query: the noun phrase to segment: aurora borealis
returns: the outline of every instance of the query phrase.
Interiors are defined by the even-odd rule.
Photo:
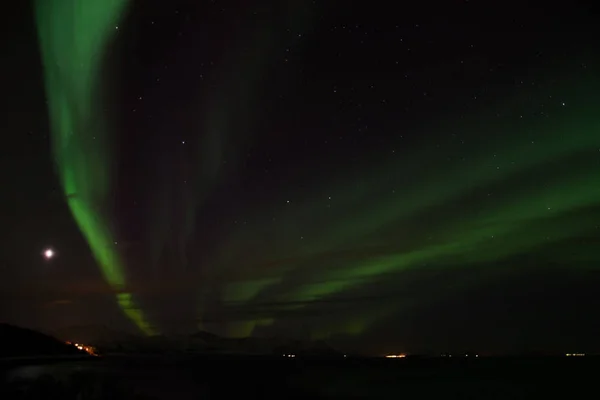
[[[43,305],[65,299],[68,303],[46,312],[66,315],[63,325],[84,323],[135,327],[146,334],[191,332],[200,329],[234,337],[278,335],[334,341],[369,350],[459,347],[476,331],[480,345],[492,348],[509,336],[521,347],[560,344],[561,338],[537,339],[548,330],[570,332],[567,343],[583,343],[598,327],[585,316],[598,302],[590,299],[599,261],[597,246],[600,230],[600,130],[597,50],[586,39],[595,28],[582,10],[572,10],[578,28],[566,35],[559,10],[543,22],[533,18],[534,10],[492,18],[490,10],[469,5],[416,9],[407,15],[290,0],[254,6],[243,3],[145,2],[74,0],[37,0],[29,16],[35,20],[36,43],[29,44],[39,56],[37,97],[46,100],[37,118],[50,135],[47,146],[40,145],[35,154],[51,154],[55,172],[61,200],[38,219],[60,214],[61,228],[53,232],[50,222],[35,239],[58,250],[52,262],[68,273],[44,267],[44,276],[57,276],[46,289],[33,288]],[[442,341],[431,337],[447,328]]]
[[[38,1],[36,7],[36,13],[45,78],[52,133],[52,145],[58,171],[64,193],[74,218],[86,239],[107,282],[117,291],[117,303],[142,330],[152,332],[132,300],[130,294],[125,292],[125,274],[120,256],[114,248],[114,241],[105,215],[112,181],[111,151],[109,117],[101,112],[101,68],[107,46],[127,3],[119,0],[113,0],[102,2],[75,1]]]

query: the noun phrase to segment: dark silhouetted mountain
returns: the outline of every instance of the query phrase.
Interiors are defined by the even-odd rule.
[[[321,357],[339,357],[344,356],[324,342],[309,342],[277,338],[256,337],[234,338],[223,337],[206,331],[199,331],[189,335],[167,336],[162,335],[152,336],[139,336],[101,326],[77,326],[56,332],[56,335],[62,339],[96,347],[100,354],[115,353],[135,353],[139,352],[148,353],[155,353],[186,352],[212,354],[271,355],[294,354],[298,356]]]
[[[221,340],[222,338],[215,334],[205,331],[199,331],[190,336],[194,337],[193,338],[202,340],[208,343],[216,342]]]
[[[274,348],[274,354],[291,354],[302,357],[343,357],[343,354],[339,352],[325,342],[323,341],[312,342],[294,341],[290,341]]]
[[[6,324],[0,324],[0,357],[32,357],[45,356],[86,355],[86,353],[81,351],[74,347],[45,334],[32,330],[18,327]]]
[[[142,338],[139,336],[128,332],[116,330],[102,325],[79,325],[58,330],[53,332],[54,335],[62,340],[74,342],[95,346],[106,346],[123,345],[137,342]]]
[[[296,340],[289,340],[278,338],[250,337],[240,338],[228,338],[219,336],[205,331],[201,331],[191,335],[187,345],[187,350],[194,350],[202,352],[237,354],[273,355],[294,354],[299,356],[322,357],[342,357],[343,355],[323,341],[315,342],[307,342]]]

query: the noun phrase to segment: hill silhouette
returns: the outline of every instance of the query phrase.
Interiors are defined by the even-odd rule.
[[[54,335],[62,340],[100,346],[117,343],[129,343],[139,341],[141,336],[132,333],[111,328],[104,325],[77,325],[53,331]]]
[[[84,355],[86,354],[76,348],[48,335],[30,329],[22,328],[8,324],[0,323],[0,358],[15,357],[61,356],[66,355]]]

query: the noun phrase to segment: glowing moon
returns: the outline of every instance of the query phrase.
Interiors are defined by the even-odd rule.
[[[55,254],[53,250],[51,249],[47,249],[45,250],[44,250],[43,254],[46,259],[51,259],[53,258]]]

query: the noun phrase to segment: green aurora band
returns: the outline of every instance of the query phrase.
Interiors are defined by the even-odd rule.
[[[197,319],[202,329],[211,318],[207,293],[219,287],[220,321],[227,321],[230,336],[248,336],[258,327],[278,324],[277,320],[324,313],[303,327],[315,338],[325,338],[336,333],[359,334],[393,314],[419,306],[510,271],[512,260],[524,255],[535,254],[533,265],[551,262],[576,268],[598,266],[599,256],[592,244],[566,248],[563,244],[597,231],[600,200],[600,119],[597,115],[599,82],[591,72],[578,71],[575,79],[564,78],[561,93],[567,104],[563,107],[556,93],[547,93],[539,86],[520,89],[519,95],[500,99],[460,119],[450,114],[420,128],[445,139],[433,141],[428,133],[424,142],[411,144],[412,154],[400,157],[375,155],[369,166],[340,166],[338,171],[319,171],[319,176],[299,177],[310,185],[286,188],[278,200],[243,212],[247,223],[235,225],[221,241],[214,254],[205,258],[202,278],[197,283]],[[151,334],[148,323],[126,291],[124,266],[114,246],[103,211],[110,189],[109,128],[97,95],[102,55],[128,2],[120,0],[98,2],[82,0],[39,1],[37,12],[57,166],[70,207],[109,284],[118,292],[118,304],[139,327]],[[185,253],[203,200],[218,181],[244,162],[241,144],[253,141],[254,121],[260,118],[257,97],[269,80],[269,61],[277,56],[277,26],[264,25],[241,30],[246,37],[227,54],[220,69],[222,82],[200,110],[202,139],[197,150],[197,173],[186,210],[186,225],[178,238],[181,264],[186,265]],[[469,273],[448,283],[434,300],[411,293],[411,272],[456,270],[469,268]],[[155,206],[156,214],[149,215],[151,267],[158,266],[169,216]],[[360,298],[363,289],[381,286],[398,295],[395,302],[378,302],[376,308],[359,306],[344,309],[346,299]],[[305,32],[312,16],[296,2],[290,2],[290,21],[285,23]],[[519,119],[520,114],[538,112],[540,103],[546,103],[546,117]],[[150,198],[160,205],[166,192]]]
[[[111,168],[110,127],[100,98],[101,74],[105,53],[116,30],[120,19],[126,10],[128,0],[37,0],[35,9],[44,73],[52,136],[52,146],[59,177],[72,214],[87,242],[107,282],[116,293],[116,299],[121,309],[143,332],[151,335],[153,331],[141,312],[135,305],[131,294],[126,292],[125,270],[120,256],[115,248],[106,213],[111,187]]]
[[[228,284],[221,300],[233,310],[254,309],[258,315],[232,328],[232,335],[246,335],[257,326],[275,324],[278,318],[302,316],[305,308],[360,297],[362,289],[388,281],[401,282],[403,274],[412,270],[481,267],[483,274],[449,282],[449,293],[497,277],[499,264],[507,272],[512,259],[529,254],[536,254],[532,265],[560,264],[575,268],[598,265],[598,255],[591,245],[579,244],[568,249],[561,245],[598,231],[597,217],[600,203],[600,121],[595,112],[598,87],[594,76],[582,74],[564,85],[562,93],[578,107],[558,106],[534,122],[524,123],[517,116],[523,111],[518,99],[503,100],[503,105],[479,112],[477,116],[458,123],[449,119],[422,129],[439,130],[446,129],[460,134],[437,146],[427,141],[415,147],[414,156],[380,162],[372,171],[361,171],[350,178],[333,175],[313,193],[290,191],[291,204],[284,204],[277,213],[266,207],[255,211],[256,221],[232,232],[216,260],[237,267],[226,268]],[[360,334],[383,318],[426,302],[422,298],[378,305],[377,310],[356,308],[351,312],[331,313],[314,308],[313,313],[327,315],[311,328],[313,338],[326,338],[334,333]],[[259,241],[263,233],[292,231],[264,244]],[[496,126],[490,125],[498,111],[515,117]],[[530,92],[531,98],[548,99],[552,97],[539,89]],[[449,160],[439,149],[454,154],[462,152],[466,158]],[[400,294],[408,287],[400,284],[390,290]],[[335,207],[325,209],[323,200],[328,198]],[[248,253],[259,259],[248,266]],[[424,166],[420,160],[440,160]],[[473,126],[483,127],[477,134]],[[405,179],[408,170],[413,177]],[[264,219],[275,221],[270,226]]]

